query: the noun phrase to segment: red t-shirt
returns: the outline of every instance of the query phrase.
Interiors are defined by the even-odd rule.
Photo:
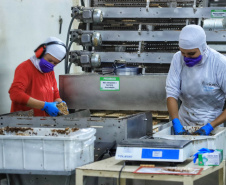
[[[36,68],[30,60],[28,60],[23,62],[16,68],[13,82],[9,90],[10,97],[12,101],[11,108],[11,112],[22,111],[26,111],[32,109],[26,106],[26,105],[30,97],[34,98],[41,101],[52,102],[56,99],[60,98],[59,91],[57,87],[57,83],[55,77],[55,75],[53,71],[48,73],[42,73],[37,69]],[[34,109],[34,115],[37,116],[48,116],[48,114],[43,111],[39,109]]]

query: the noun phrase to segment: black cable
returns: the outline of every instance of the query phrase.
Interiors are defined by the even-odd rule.
[[[70,50],[68,50],[68,45],[70,32],[72,24],[74,20],[78,14],[78,12],[76,12],[74,16],[72,18],[69,25],[67,35],[66,46],[67,50],[67,54],[68,54]],[[65,58],[65,74],[67,74],[68,60],[67,62]]]
[[[69,65],[68,70],[68,74],[70,71],[70,67],[71,69],[72,61]]]
[[[83,0],[81,0],[81,6],[84,6],[85,8],[85,4]]]
[[[122,68],[126,66],[126,64],[121,64],[123,65],[118,66],[114,64],[112,64],[113,70],[112,72],[102,73],[102,75],[111,74],[116,74],[116,70],[117,68],[121,68],[122,66]]]
[[[104,75],[111,74],[115,74],[113,70],[112,72],[104,73],[100,74],[102,73],[99,74]]]
[[[68,61],[69,53],[72,43],[73,45],[74,40],[72,40],[69,45],[67,49],[68,52],[66,53],[65,62],[67,65],[64,66],[66,67],[65,74],[68,74],[70,69],[68,67]],[[70,65],[69,64],[69,66],[70,66]]]
[[[6,174],[7,180],[7,185],[10,185],[10,181],[9,174]]]
[[[119,172],[118,184],[120,185],[120,183],[121,173],[123,169],[125,166],[125,160],[124,163],[120,171]]]

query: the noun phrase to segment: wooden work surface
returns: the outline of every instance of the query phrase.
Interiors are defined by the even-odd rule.
[[[131,165],[125,165],[121,173],[120,183],[121,185],[125,185],[126,183],[126,179],[138,179],[149,180],[170,181],[183,182],[184,185],[193,185],[193,182],[198,179],[203,177],[209,174],[219,170],[219,185],[224,185],[225,183],[225,161],[224,161],[218,166],[204,166],[199,168],[203,168],[203,170],[200,175],[176,175],[154,174],[137,174],[133,173],[135,170],[139,168],[139,165],[129,166]],[[118,178],[119,176],[119,172],[121,169],[125,161],[117,160],[113,157],[107,159],[103,160],[79,167],[76,170],[76,185],[83,185],[83,177],[86,176],[101,177],[105,177]],[[185,167],[198,167],[200,166],[194,164],[191,159],[189,159],[184,162],[176,166]]]

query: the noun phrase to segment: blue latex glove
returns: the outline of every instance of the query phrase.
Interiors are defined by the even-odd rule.
[[[179,119],[177,118],[176,118],[172,120],[174,132],[175,135],[190,135],[190,133],[186,130],[184,128],[181,124]]]
[[[58,115],[59,111],[59,110],[56,106],[57,102],[45,102],[44,107],[44,108],[40,110],[43,110],[51,116],[57,117],[56,116]]]
[[[61,103],[61,102],[66,104],[66,105],[68,104],[64,101],[59,102]]]
[[[202,127],[198,130],[194,132],[194,134],[203,135],[209,135],[210,134],[213,129],[214,131],[214,129],[210,123],[208,123]]]
[[[193,157],[193,161],[195,164],[198,157],[199,154],[207,153],[211,153],[215,151],[213,150],[212,150],[205,148],[203,148],[197,151],[200,151],[193,155],[194,159]]]

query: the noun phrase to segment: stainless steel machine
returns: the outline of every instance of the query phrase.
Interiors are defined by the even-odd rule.
[[[55,128],[64,127],[74,127],[83,128],[92,127],[97,129],[95,149],[95,159],[99,160],[104,152],[115,144],[128,139],[140,139],[151,138],[152,134],[152,115],[150,111],[167,111],[166,104],[165,82],[173,54],[178,50],[178,40],[179,32],[186,24],[197,24],[202,26],[206,31],[208,45],[221,52],[226,54],[226,49],[225,45],[226,41],[226,2],[223,0],[213,1],[215,0],[90,0],[83,6],[72,7],[71,13],[72,19],[69,26],[67,42],[68,52],[65,61],[65,75],[61,75],[59,81],[59,88],[62,99],[66,101],[71,114],[67,116],[62,116],[55,118],[48,117],[44,118],[36,117],[32,117],[22,113],[10,114],[0,116],[0,122],[2,127],[6,126],[27,127],[51,127]],[[24,176],[23,185],[29,184],[46,184],[50,185],[50,178],[52,184],[73,184],[73,180],[70,179],[72,172],[45,175],[39,172],[40,176],[30,176],[38,172],[26,171]],[[74,74],[69,72],[72,65],[82,66],[83,74]],[[77,29],[71,29],[71,25],[75,19],[80,22]],[[71,50],[71,45],[76,43],[82,47],[82,50]],[[19,173],[15,171],[7,171],[7,173]],[[99,182],[94,184],[106,184],[106,179],[104,183]],[[19,185],[19,180],[14,180]],[[63,175],[67,176],[62,180]],[[108,184],[115,184],[113,181]],[[40,181],[36,182],[38,177]],[[22,182],[22,175],[20,179]]]
[[[78,28],[72,30],[69,24],[67,45],[69,51],[66,58],[65,65],[65,75],[60,75],[60,93],[62,97],[68,104],[70,111],[81,109],[89,109],[93,111],[104,110],[112,110],[123,111],[127,110],[140,111],[167,111],[166,104],[165,82],[173,54],[179,50],[178,45],[178,40],[180,31],[185,25],[192,24],[196,24],[201,26],[205,29],[207,37],[207,42],[209,46],[224,54],[226,53],[225,42],[226,44],[226,2],[222,0],[132,0],[91,0],[83,6],[76,6],[71,8],[72,23],[75,19],[80,22]],[[70,73],[70,69],[73,64],[82,67],[84,73],[80,74],[76,74]],[[84,49],[78,50],[70,50],[73,43],[80,45]],[[129,141],[122,141],[122,150],[125,151]],[[135,140],[136,146],[140,144],[141,140]],[[99,184],[107,184],[105,179],[105,182]],[[135,146],[134,143],[130,143],[131,145]],[[116,183],[111,181],[109,184]]]
[[[222,53],[226,53],[225,43],[226,31],[226,17],[225,19],[226,3],[222,0],[217,1],[211,0],[139,0],[134,1],[126,0],[91,0],[84,6],[76,6],[71,9],[72,23],[75,19],[79,21],[79,25],[77,29],[68,29],[68,36],[67,45],[69,50],[65,64],[65,75],[60,75],[60,92],[62,97],[68,103],[69,109],[119,110],[149,110],[167,111],[166,106],[165,81],[169,68],[173,54],[178,51],[178,39],[180,31],[185,25],[192,24],[197,24],[202,26],[206,32],[208,45]],[[73,64],[81,66],[84,72],[83,74],[69,74],[70,68]],[[75,43],[82,46],[83,50],[71,50],[72,43]],[[111,80],[112,76],[116,80]]]

